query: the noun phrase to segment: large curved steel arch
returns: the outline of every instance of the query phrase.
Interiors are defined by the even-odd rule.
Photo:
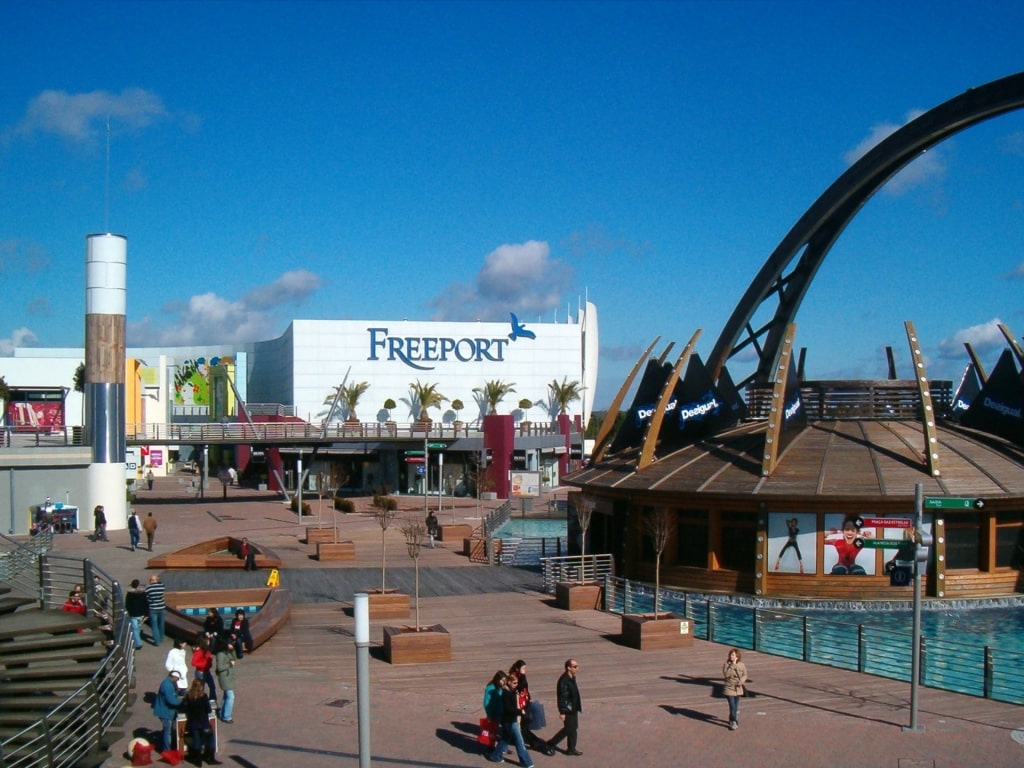
[[[921,115],[880,142],[839,177],[802,216],[763,265],[724,327],[708,360],[710,373],[716,381],[729,359],[749,345],[757,349],[758,365],[754,373],[735,382],[739,389],[750,383],[766,384],[774,380],[786,328],[792,323],[815,274],[837,238],[861,208],[889,179],[921,153],[952,135],[980,122],[1024,106],[1024,71],[969,90]],[[751,320],[762,305],[772,300],[773,295],[779,302],[771,320],[760,328],[750,327]],[[799,255],[797,263],[789,273],[784,270]]]

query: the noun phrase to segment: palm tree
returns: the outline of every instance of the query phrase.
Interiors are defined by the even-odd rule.
[[[342,387],[340,399],[347,410],[348,414],[346,421],[351,422],[357,422],[356,408],[361,397],[368,389],[371,385],[367,382],[363,381]]]
[[[557,405],[559,409],[559,415],[563,415],[567,413],[567,408],[570,403],[581,399],[581,391],[586,388],[581,386],[578,380],[569,382],[565,376],[561,385],[555,380],[548,384],[549,395],[553,403]]]
[[[438,391],[438,384],[423,384],[418,380],[409,384],[413,403],[419,406],[419,411],[416,420],[422,422],[431,421],[427,410],[432,407],[440,407],[449,399]]]
[[[498,380],[486,381],[484,387],[480,388],[474,388],[472,392],[481,394],[488,409],[488,414],[496,414],[497,405],[503,400],[505,396],[515,392],[514,383],[508,383]]]

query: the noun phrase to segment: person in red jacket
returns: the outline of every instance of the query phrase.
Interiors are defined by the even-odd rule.
[[[203,681],[207,684],[210,693],[209,698],[215,705],[217,692],[215,679],[213,673],[213,666],[214,658],[210,648],[210,643],[206,635],[199,635],[193,648],[191,664],[195,671],[193,677]]]

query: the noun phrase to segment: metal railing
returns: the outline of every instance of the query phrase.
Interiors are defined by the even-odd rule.
[[[344,439],[398,440],[449,439],[480,435],[481,426],[467,423],[408,423],[400,424],[393,422],[333,422],[327,425],[298,421],[286,422],[264,422],[246,423],[242,422],[164,423],[132,423],[125,425],[128,443],[241,443],[280,442],[294,440],[311,442]]]
[[[83,584],[87,608],[94,616],[104,611],[109,618],[112,634],[109,650],[90,678],[34,723],[0,741],[0,768],[67,768],[84,763],[96,764],[102,760],[110,737],[106,734],[119,723],[128,706],[130,692],[134,684],[134,643],[120,585],[90,561],[54,555],[36,543],[44,533],[25,542],[0,536],[0,555],[9,565],[8,576],[3,578],[12,593],[39,599],[41,608],[60,610],[68,593],[76,585]],[[34,572],[35,578],[28,578],[28,572]]]
[[[885,627],[839,621],[784,609],[751,605],[726,598],[662,588],[657,608],[693,619],[695,636],[702,639],[756,651],[910,682],[912,634]],[[1024,668],[1024,652],[994,648],[990,646],[935,638],[922,638],[921,683],[929,687],[1024,705],[1024,690],[1019,683]],[[652,585],[608,576],[605,580],[605,610],[616,613],[649,613],[654,611],[654,590]]]
[[[606,581],[614,576],[614,559],[612,555],[606,554],[587,554],[570,556],[542,558],[541,563],[543,578],[543,589],[550,594],[555,593],[558,582]]]

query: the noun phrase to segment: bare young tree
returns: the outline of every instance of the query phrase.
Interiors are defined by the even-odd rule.
[[[659,507],[655,509],[648,509],[645,513],[643,519],[643,527],[644,531],[651,541],[655,554],[656,561],[655,576],[654,607],[654,619],[657,620],[659,616],[660,584],[660,576],[661,558],[672,532],[675,519],[674,515],[665,507]]]
[[[581,549],[579,579],[581,583],[584,581],[587,533],[591,523],[591,519],[596,505],[596,500],[589,496],[581,495],[576,498],[574,506],[578,523],[581,530]]]
[[[414,596],[415,614],[415,631],[419,632],[421,628],[419,613],[419,578],[418,561],[422,547],[427,540],[428,534],[424,522],[419,520],[407,519],[401,529],[406,539],[408,555],[414,560],[415,582]]]
[[[389,496],[377,494],[373,498],[374,517],[382,531],[382,594],[386,592],[386,532],[392,523],[397,511],[397,501]]]

